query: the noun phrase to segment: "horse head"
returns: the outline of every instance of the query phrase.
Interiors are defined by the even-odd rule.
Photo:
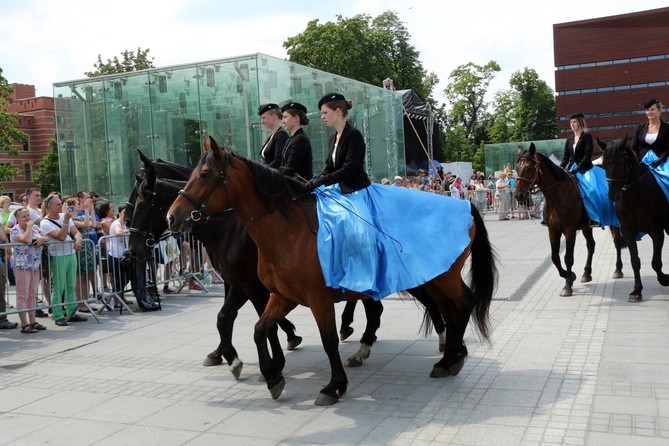
[[[515,197],[520,203],[529,199],[529,190],[537,183],[538,169],[538,164],[535,158],[536,148],[533,142],[531,143],[529,149],[525,151],[519,150],[519,155],[515,169],[517,173],[516,182]]]
[[[636,156],[632,150],[628,146],[628,136],[615,140],[607,144],[597,139],[598,144],[604,149],[603,154],[602,167],[604,168],[609,186],[608,196],[610,200],[615,202],[619,200],[630,181],[630,176],[634,163],[638,163]]]
[[[229,181],[228,174],[236,169],[230,169],[234,157],[231,152],[219,147],[213,137],[209,136],[203,143],[205,150],[183,189],[179,193],[169,210],[167,216],[170,230],[174,232],[189,232],[192,228],[193,223],[200,220],[204,215],[211,215],[219,213],[231,207],[233,203],[229,201],[229,196],[235,196],[230,190],[235,188],[235,181]]]

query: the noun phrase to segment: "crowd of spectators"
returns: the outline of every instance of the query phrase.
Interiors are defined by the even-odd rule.
[[[449,172],[443,172],[442,168],[438,168],[431,174],[423,169],[418,169],[417,176],[404,178],[396,175],[391,182],[388,178],[381,179],[381,184],[404,187],[468,200],[483,214],[492,212],[498,214],[499,220],[522,219],[533,217],[539,217],[540,211],[531,201],[524,203],[518,203],[513,194],[516,185],[513,170],[508,166],[496,176],[491,174],[487,178],[484,173],[479,171],[464,179]]]
[[[11,307],[7,299],[7,284],[16,287],[16,303],[22,333],[35,333],[47,328],[35,319],[52,317],[57,326],[66,326],[73,322],[84,322],[88,319],[80,314],[99,310],[89,304],[92,296],[100,296],[106,293],[116,295],[129,305],[122,293],[130,280],[121,261],[128,247],[128,229],[125,225],[125,206],[120,206],[116,214],[112,202],[99,199],[99,195],[93,191],[81,191],[75,196],[62,196],[57,192],[52,192],[43,201],[39,189],[31,188],[18,198],[20,203],[12,205],[9,196],[0,196],[0,244],[6,245],[0,249],[0,314]],[[6,315],[0,315],[0,329],[11,329],[20,327],[18,323],[9,321]],[[192,255],[193,249],[189,247],[184,256]],[[191,284],[190,289],[202,289]],[[185,270],[187,266],[180,266],[179,271]]]

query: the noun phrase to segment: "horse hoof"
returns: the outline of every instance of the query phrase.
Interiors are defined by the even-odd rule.
[[[630,294],[628,298],[628,302],[632,303],[636,303],[641,301],[642,299],[642,295],[640,294]]]
[[[665,287],[669,286],[669,275],[665,274],[663,274],[658,276],[658,281],[660,285]]]
[[[204,366],[216,366],[221,365],[223,361],[221,356],[210,356],[208,355],[205,359],[202,364]]]
[[[317,406],[328,406],[333,405],[338,402],[338,398],[322,393],[319,393],[319,394],[315,400],[314,404]]]
[[[340,331],[340,341],[342,341],[342,342],[347,339],[353,334],[354,330],[352,327],[345,327],[347,328],[342,328]]]
[[[352,356],[347,358],[344,364],[345,367],[358,367],[362,366],[363,362],[363,360],[359,357]]]
[[[464,356],[462,359],[447,368],[445,368],[435,365],[429,377],[436,378],[440,378],[450,376],[456,376],[460,372],[463,367],[465,362]]]
[[[619,279],[624,277],[623,272],[620,270],[616,270],[613,275],[613,279]]]
[[[243,362],[237,358],[235,358],[230,366],[230,372],[232,373],[236,380],[238,380],[241,374],[241,373],[243,366]]]
[[[587,283],[592,281],[592,276],[590,275],[583,275],[581,279],[581,283]]]
[[[565,287],[560,294],[560,296],[565,297],[569,297],[573,295],[573,293],[572,289]]]
[[[297,336],[291,340],[288,341],[287,346],[287,350],[292,351],[302,343],[303,338],[299,336]]]
[[[272,399],[276,400],[281,394],[284,388],[285,384],[285,380],[282,376],[280,380],[275,386],[269,389],[272,397]]]

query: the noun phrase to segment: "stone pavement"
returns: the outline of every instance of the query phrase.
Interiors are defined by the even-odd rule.
[[[324,408],[312,405],[316,394],[329,378],[329,367],[309,310],[298,307],[289,317],[305,340],[297,350],[286,353],[286,388],[278,400],[272,400],[264,383],[260,383],[252,327],[257,318],[249,304],[239,313],[233,341],[245,365],[240,380],[235,380],[226,367],[203,367],[200,362],[217,345],[216,314],[223,301],[220,288],[211,293],[188,292],[164,300],[163,312],[127,314],[104,313],[101,325],[92,321],[58,328],[49,320],[47,331],[25,336],[17,330],[0,330],[0,444],[113,445],[194,445],[225,444],[246,445],[366,444],[427,445],[534,445],[538,444],[669,445],[669,290],[658,285],[650,265],[651,242],[647,237],[641,244],[644,302],[637,304],[626,303],[632,284],[628,253],[624,252],[624,279],[612,280],[615,252],[608,231],[596,231],[597,248],[591,284],[576,283],[573,297],[558,297],[563,283],[550,263],[546,230],[535,221],[497,221],[494,216],[486,222],[500,258],[500,285],[490,312],[493,323],[492,346],[481,345],[471,329],[465,338],[471,355],[458,377],[430,379],[431,366],[439,360],[436,334],[423,338],[418,329],[423,314],[414,303],[388,297],[377,341],[370,357],[361,368],[347,369],[350,389],[338,404]],[[355,351],[364,326],[363,310],[358,308],[355,334],[340,346],[342,357]],[[580,278],[585,255],[585,242],[578,236],[575,271]]]

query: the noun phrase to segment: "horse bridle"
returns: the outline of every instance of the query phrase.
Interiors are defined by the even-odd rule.
[[[145,239],[145,245],[150,248],[154,248],[157,244],[171,236],[171,233],[163,233],[160,237],[156,238],[154,233],[151,231],[146,231],[132,226],[128,228],[129,232],[137,234]],[[152,209],[151,212],[153,215],[153,209],[157,208],[161,210],[161,206],[155,203],[156,196],[156,192],[144,189],[143,194],[151,196],[149,203]],[[128,203],[126,205],[131,205],[134,209],[136,205]],[[134,216],[134,210],[133,212],[133,218]]]
[[[516,181],[524,181],[528,183],[529,184],[528,191],[529,192],[531,188],[533,188],[537,183],[539,170],[535,165],[534,176],[532,179],[528,179],[524,177],[520,176],[516,176]],[[536,165],[537,161],[525,155],[521,157],[527,160],[532,164]]]
[[[197,222],[201,220],[205,214],[204,215],[204,210],[210,197],[221,183],[223,184],[226,194],[226,200],[227,198],[227,184],[226,175],[231,155],[230,152],[226,151],[222,169],[210,189],[201,202],[199,202],[191,195],[183,189],[179,190],[178,194],[183,197],[192,204],[195,208],[190,214],[191,219],[193,222]]]
[[[630,154],[626,151],[624,152],[625,172],[625,179],[617,178],[606,178],[608,183],[617,183],[624,182],[620,192],[625,192],[631,185],[641,180],[642,178],[651,173],[651,169],[649,168],[641,175],[635,179],[630,181],[631,174],[632,168],[630,161]]]

